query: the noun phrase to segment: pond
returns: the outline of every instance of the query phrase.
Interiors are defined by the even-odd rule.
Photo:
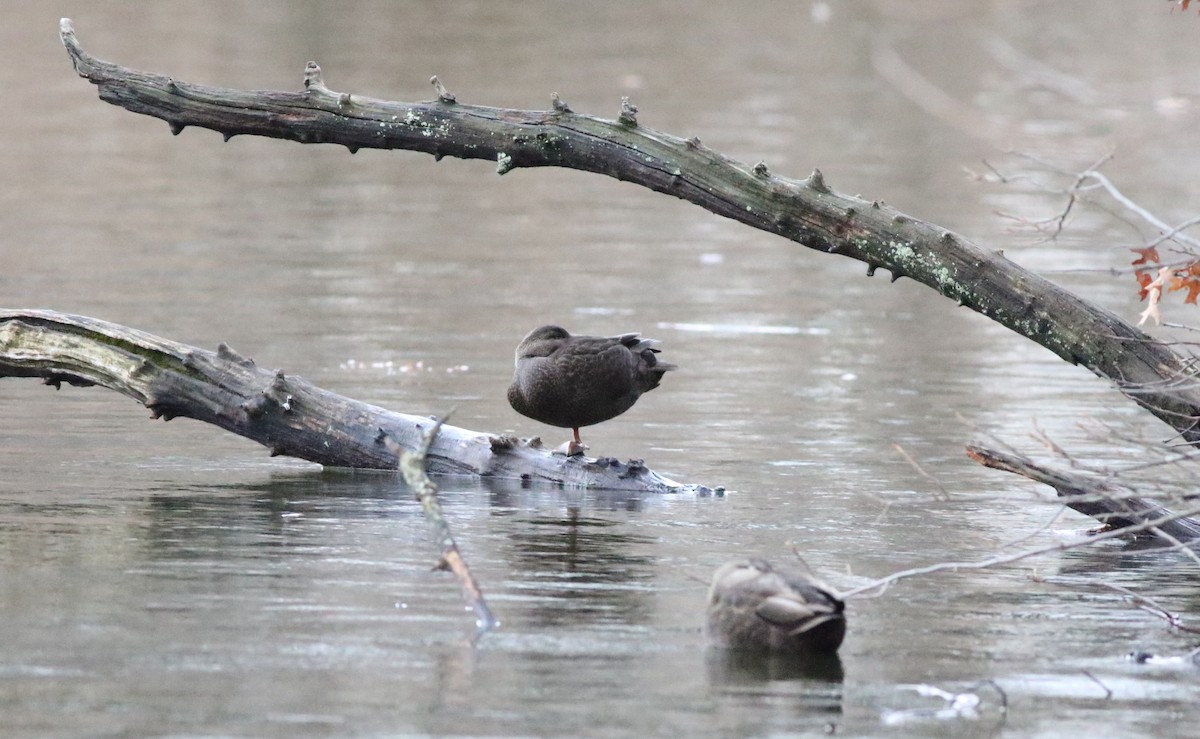
[[[1016,735],[1183,736],[1200,716],[1200,669],[1186,661],[1136,664],[1130,651],[1183,656],[1195,643],[1109,586],[1130,588],[1187,617],[1198,610],[1196,563],[1183,555],[1106,542],[997,567],[902,580],[879,597],[852,599],[840,658],[814,665],[735,657],[708,649],[702,627],[706,581],[723,561],[748,555],[811,568],[843,591],[896,570],[1074,541],[1094,523],[1059,506],[1048,488],[977,466],[962,453],[967,442],[998,440],[1060,464],[1033,435],[1043,433],[1081,460],[1131,462],[1141,451],[1125,437],[1164,440],[1171,434],[1097,378],[910,281],[866,277],[861,264],[800,247],[643,189],[577,172],[519,169],[497,178],[494,164],[237,137],[190,129],[173,138],[165,123],[108,106],[73,71],[57,37],[59,15],[71,16],[83,47],[100,58],[193,82],[251,89],[299,89],[305,61],[318,60],[332,89],[398,100],[431,100],[434,73],[465,103],[544,110],[556,91],[578,112],[615,118],[623,95],[640,107],[639,122],[798,178],[819,166],[829,184],[956,230],[1132,320],[1142,308],[1125,267],[1137,236],[1120,220],[1082,211],[1055,242],[1040,241],[996,211],[1046,218],[1064,207],[1064,196],[971,178],[989,163],[1031,171],[1015,149],[1076,171],[1115,151],[1104,170],[1123,190],[1173,224],[1194,214],[1200,18],[1160,2],[988,2],[706,4],[425,3],[6,3],[0,46],[8,87],[0,212],[0,304],[90,315],[212,350],[219,343],[347,396],[407,413],[454,414],[457,426],[564,441],[563,433],[516,415],[504,400],[516,344],[531,327],[554,321],[580,333],[644,332],[681,368],[622,417],[586,430],[592,453],[635,459],[678,481],[725,487],[724,496],[622,494],[440,478],[444,511],[502,626],[478,641],[454,579],[432,569],[437,554],[419,504],[394,474],[319,469],[193,421],[151,422],[145,409],[108,391],[0,381],[0,712],[13,735],[674,735]],[[979,697],[975,713],[937,713],[947,702],[918,685]],[[1193,321],[1176,300],[1170,320]]]

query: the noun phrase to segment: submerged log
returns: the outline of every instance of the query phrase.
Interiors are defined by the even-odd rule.
[[[223,344],[214,352],[167,340],[141,331],[88,317],[43,310],[0,310],[0,377],[40,377],[48,385],[103,386],[144,404],[154,418],[186,417],[209,423],[269,447],[271,455],[291,456],[327,466],[395,470],[399,459],[394,445],[416,451],[434,421],[426,417],[394,412],[326,391],[297,376],[263,368]],[[432,474],[459,474],[615,490],[709,494],[721,490],[677,483],[648,469],[640,460],[621,462],[613,458],[566,457],[542,448],[540,440],[500,436],[444,425],[425,457]]]

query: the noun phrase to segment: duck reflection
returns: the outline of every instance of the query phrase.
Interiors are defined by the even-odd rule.
[[[706,675],[710,693],[719,712],[726,703],[739,724],[737,733],[744,735],[777,733],[780,728],[793,734],[800,725],[811,724],[813,730],[823,733],[833,733],[843,714],[843,667],[837,654],[807,654],[752,652],[710,648],[705,656]]]
[[[512,549],[508,564],[512,573],[508,588],[524,597],[536,599],[525,615],[531,625],[541,627],[577,623],[619,623],[629,625],[649,622],[653,609],[653,589],[650,582],[654,574],[654,559],[636,552],[643,548],[649,550],[653,543],[652,538],[623,531],[619,522],[584,514],[579,507],[571,506],[562,515],[533,515],[510,522],[509,537]]]
[[[511,518],[505,524],[510,550],[507,560],[511,579],[505,587],[524,599],[533,599],[523,616],[534,627],[570,624],[644,624],[652,618],[654,603],[653,587],[654,559],[637,551],[652,551],[653,537],[629,533],[620,521],[589,514],[589,510],[640,511],[645,497],[640,493],[546,490],[544,501],[538,492],[516,486],[488,483],[492,493],[493,515]],[[529,512],[530,504],[539,508],[552,505],[560,513]]]
[[[841,684],[845,678],[842,663],[838,654],[794,654],[751,652],[709,648],[706,662],[709,681],[712,686],[728,688],[753,685],[766,681],[789,680],[808,680],[818,684],[813,688],[821,688],[831,696],[835,694],[840,710]]]

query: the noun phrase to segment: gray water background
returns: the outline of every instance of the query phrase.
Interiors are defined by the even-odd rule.
[[[678,480],[727,487],[725,497],[633,496],[442,480],[445,510],[504,627],[472,646],[470,617],[450,576],[431,571],[434,549],[419,507],[394,476],[319,469],[192,421],[150,422],[144,409],[104,389],[49,389],[31,380],[0,381],[0,717],[12,736],[578,735],[805,735],[992,735],[1187,736],[1199,715],[1196,667],[1133,665],[1123,656],[1134,648],[1179,655],[1196,643],[1095,582],[1129,586],[1186,615],[1197,612],[1196,565],[1177,553],[1125,552],[1119,543],[1054,554],[1008,567],[904,580],[878,599],[853,601],[840,665],[813,672],[774,662],[727,660],[704,649],[703,582],[724,559],[751,554],[790,562],[791,548],[842,589],[897,569],[1068,541],[1091,525],[1030,482],[979,467],[962,454],[966,442],[994,437],[1048,458],[1031,433],[1040,429],[1081,459],[1137,461],[1143,452],[1111,431],[1162,440],[1170,434],[1095,377],[907,280],[867,279],[860,263],[816,253],[631,185],[571,171],[517,170],[499,178],[490,163],[297,144],[189,129],[173,138],[165,123],[109,107],[73,71],[57,38],[58,16],[72,16],[83,47],[101,58],[199,83],[254,89],[299,89],[305,61],[318,60],[332,89],[398,100],[430,100],[434,73],[464,102],[543,110],[557,91],[576,111],[615,118],[621,95],[640,106],[639,122],[798,178],[818,166],[835,189],[878,199],[966,235],[1132,319],[1141,310],[1125,268],[1136,229],[1082,210],[1059,240],[1040,244],[996,211],[1043,218],[1064,204],[1028,183],[980,183],[985,158],[1017,172],[1034,171],[1013,149],[1077,171],[1114,152],[1104,171],[1130,195],[1174,223],[1197,212],[1200,18],[1151,0],[927,2],[902,3],[313,3],[5,3],[0,48],[7,103],[0,119],[0,304],[88,314],[210,349],[221,343],[342,394],[405,412],[457,412],[455,423],[485,432],[562,435],[512,413],[504,399],[514,345],[530,327],[554,321],[586,334],[637,330],[663,340],[664,357],[683,367],[623,417],[587,431],[592,452],[637,459]],[[1008,696],[1007,717],[992,686],[980,687],[981,718],[885,723],[888,709],[939,705],[910,689],[923,682],[964,691],[990,679]],[[1175,300],[1173,320],[1194,320]]]

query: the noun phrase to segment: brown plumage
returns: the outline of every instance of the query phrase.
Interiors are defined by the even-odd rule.
[[[841,646],[846,627],[843,602],[817,579],[797,573],[779,571],[766,561],[752,558],[732,561],[723,565],[715,572],[708,595],[707,628],[710,639],[715,645],[732,649],[801,653],[834,653]]]
[[[573,430],[574,440],[568,444],[570,454],[581,452],[583,448],[578,429],[608,420],[628,410],[643,393],[658,387],[664,373],[676,369],[675,365],[658,361],[657,341],[632,333],[612,337],[574,336],[561,327],[549,325],[536,328],[524,338],[516,350],[514,379],[506,394],[510,404],[518,413],[547,424]]]

